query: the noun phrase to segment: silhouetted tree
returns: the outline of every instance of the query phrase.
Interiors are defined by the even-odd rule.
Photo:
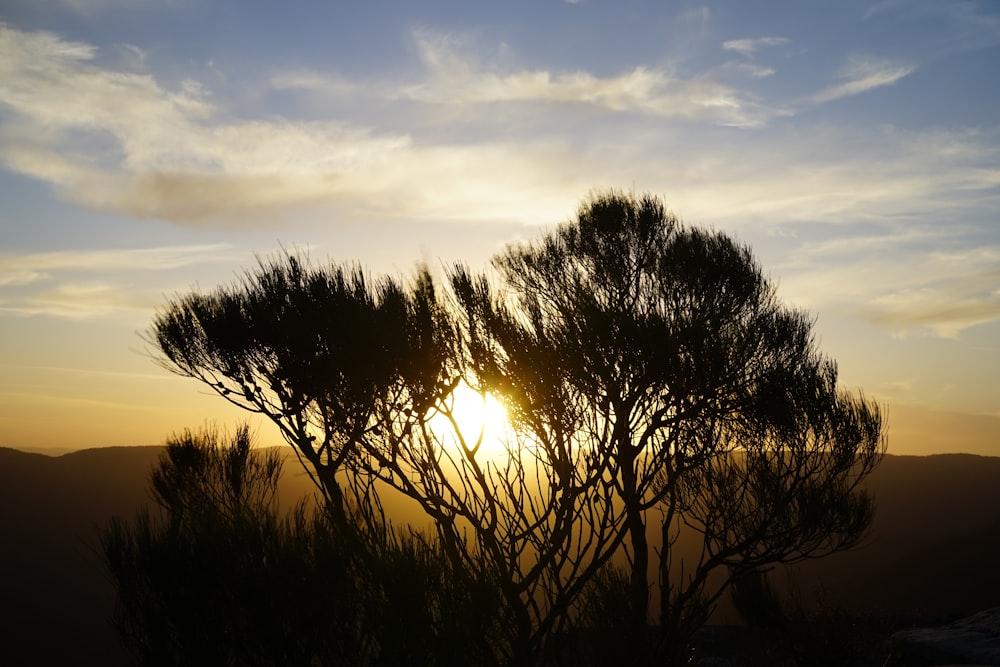
[[[271,418],[302,458],[326,497],[327,511],[345,539],[369,549],[386,535],[380,495],[388,485],[415,501],[433,521],[437,542],[456,573],[485,573],[503,601],[495,607],[495,645],[501,658],[517,664],[552,656],[549,640],[586,616],[586,591],[608,594],[621,577],[602,575],[605,585],[594,590],[590,583],[622,549],[627,562],[629,612],[622,643],[636,661],[657,655],[675,659],[734,577],[773,564],[822,555],[854,545],[870,521],[873,503],[857,487],[883,454],[881,418],[876,407],[837,388],[835,364],[815,350],[809,317],[781,305],[747,248],[718,233],[684,227],[654,199],[610,192],[586,201],[576,218],[534,243],[511,247],[494,260],[496,273],[477,275],[460,266],[450,276],[451,306],[424,269],[408,284],[386,278],[374,282],[349,267],[312,268],[291,255],[263,264],[232,286],[176,298],[158,315],[149,334],[167,368],[201,380],[236,405]],[[513,420],[507,458],[485,458],[479,440],[466,441],[451,412],[451,394],[460,382],[502,397]],[[659,583],[658,642],[647,643],[651,578]],[[457,447],[446,447],[429,422],[436,413],[451,419]],[[681,529],[700,535],[695,555],[679,553]]]
[[[392,447],[389,436],[400,432],[404,438],[424,421],[432,405],[450,390],[452,330],[426,271],[420,273],[411,289],[390,278],[371,283],[360,270],[343,265],[315,271],[292,255],[261,265],[256,273],[248,273],[240,283],[205,294],[191,294],[172,302],[156,319],[149,336],[162,352],[168,369],[199,379],[235,405],[270,418],[301,457],[323,493],[332,518],[344,531],[351,523],[345,514],[352,510],[364,513],[359,518],[376,520],[379,508],[371,505],[368,489],[342,488],[364,480],[336,477],[373,439]]]
[[[502,599],[490,610],[495,622],[487,636],[506,661],[523,662],[545,650],[546,637],[569,622],[573,604],[590,573],[601,565],[590,557],[595,549],[609,553],[611,490],[595,488],[593,476],[580,475],[576,455],[561,436],[540,440],[530,450],[516,447],[504,461],[490,460],[481,451],[483,433],[473,442],[458,426],[451,395],[464,376],[461,327],[424,270],[408,285],[387,278],[373,283],[359,271],[342,266],[316,269],[289,255],[260,266],[235,286],[178,298],[157,318],[150,333],[169,369],[200,379],[232,403],[271,418],[305,462],[325,497],[327,510],[342,539],[355,542],[354,550],[377,552],[387,535],[381,500],[386,485],[414,500],[433,521],[437,546],[443,550],[454,572],[490,580]],[[444,437],[429,422],[450,423],[454,447],[443,447]],[[594,529],[579,531],[582,519]]]
[[[589,479],[600,479],[599,488],[612,488],[622,516],[611,521],[627,538],[632,613],[630,645],[641,645],[647,623],[651,573],[658,577],[660,640],[656,652],[675,659],[733,577],[770,565],[819,556],[855,545],[872,518],[873,504],[857,485],[877,464],[885,448],[878,407],[836,388],[836,364],[816,351],[808,316],[782,305],[747,249],[720,233],[684,227],[655,199],[610,192],[586,201],[574,222],[562,225],[539,241],[511,247],[494,260],[498,280],[458,271],[452,280],[467,316],[469,362],[482,385],[506,397],[516,421],[537,435],[558,428],[572,441]],[[700,534],[700,549],[684,557],[675,548],[682,527]],[[655,550],[648,539],[651,528],[660,535]],[[596,561],[607,555],[597,548]]]

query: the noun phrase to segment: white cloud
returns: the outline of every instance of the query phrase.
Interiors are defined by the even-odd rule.
[[[704,76],[683,79],[663,70],[641,67],[617,76],[601,77],[585,72],[554,73],[544,70],[495,73],[461,53],[455,41],[423,33],[420,42],[429,77],[424,85],[376,85],[376,95],[406,96],[395,122],[419,132],[413,136],[360,128],[345,122],[299,122],[273,117],[261,120],[231,119],[209,102],[211,94],[192,84],[169,91],[154,78],[102,69],[92,64],[93,48],[40,33],[28,34],[6,29],[0,33],[0,48],[13,57],[0,58],[0,102],[17,113],[0,131],[0,156],[10,168],[56,186],[64,196],[94,209],[190,224],[272,224],[319,211],[327,219],[444,220],[550,223],[570,215],[582,194],[595,187],[630,186],[663,194],[670,205],[694,222],[735,228],[761,224],[790,234],[805,222],[880,220],[914,211],[929,215],[969,204],[979,206],[1000,183],[998,137],[986,131],[914,133],[852,128],[773,128],[761,133],[736,132],[712,123],[767,118],[776,111],[757,108],[713,78],[732,74],[725,66]],[[323,88],[328,79],[302,72],[273,77],[272,86]],[[698,126],[666,122],[673,117],[709,121]],[[545,134],[521,133],[524,124],[539,122]],[[351,85],[333,78],[333,90]],[[619,108],[634,115],[610,117]]]
[[[118,314],[140,315],[144,321],[159,303],[154,293],[142,293],[103,282],[95,281],[65,282],[48,289],[34,292],[21,298],[0,300],[0,313],[9,313],[25,316],[45,315],[73,319],[82,319],[108,316]]]
[[[147,318],[161,298],[162,290],[146,290],[135,287],[135,274],[169,270],[214,262],[231,264],[243,258],[230,253],[228,244],[209,244],[151,248],[59,251],[16,255],[0,255],[0,312],[22,315],[46,315],[78,319],[126,313]]]
[[[719,72],[736,76],[758,79],[766,78],[775,74],[776,70],[772,68],[762,66],[749,62],[743,62],[731,61],[725,63],[717,69]],[[785,114],[775,114],[779,116]]]
[[[93,64],[96,48],[43,33],[25,33],[3,26],[0,30],[0,104],[13,113],[13,120],[0,130],[0,157],[11,169],[54,185],[67,198],[94,209],[189,224],[252,223],[298,207],[344,207],[386,215],[433,215],[438,218],[459,217],[471,200],[467,193],[495,192],[492,204],[479,200],[471,217],[485,210],[501,220],[522,212],[526,206],[497,191],[496,184],[503,181],[506,189],[541,192],[540,184],[550,184],[548,199],[558,199],[569,188],[579,188],[575,196],[594,185],[578,168],[575,142],[557,139],[521,145],[509,140],[450,145],[425,145],[404,134],[381,134],[343,122],[299,122],[278,118],[246,120],[227,118],[197,81],[186,81],[176,90],[165,89],[153,76],[105,69]],[[610,111],[729,125],[758,125],[772,113],[734,89],[707,78],[682,79],[663,71],[640,67],[616,77],[599,77],[583,71],[555,74],[541,69],[497,75],[458,55],[447,40],[423,34],[419,45],[430,77],[428,83],[396,88],[395,96],[427,103],[459,105],[505,102],[546,106],[587,105]],[[301,73],[275,78],[272,86],[318,86],[324,81]]]
[[[366,88],[346,79],[333,77],[328,74],[321,74],[317,72],[303,69],[287,71],[272,76],[268,82],[269,87],[275,90],[289,90],[302,89],[337,96],[355,95],[363,92]]]
[[[886,128],[865,131],[858,128],[811,127],[806,131],[747,135],[720,145],[703,143],[669,151],[681,141],[675,134],[660,144],[664,154],[661,158],[652,147],[642,157],[641,168],[629,168],[625,162],[614,165],[628,174],[641,173],[644,183],[668,185],[670,202],[687,217],[734,229],[766,227],[771,230],[819,224],[839,225],[855,223],[890,224],[899,219],[940,220],[995,206],[1000,182],[1000,144],[998,132],[909,132]]]
[[[369,131],[337,122],[294,122],[281,119],[251,121],[226,119],[208,102],[199,82],[185,80],[178,91],[165,90],[152,76],[102,69],[91,64],[96,52],[90,45],[64,41],[49,33],[25,33],[0,25],[0,103],[17,115],[3,130],[0,156],[11,169],[57,186],[67,197],[94,208],[191,223],[223,213],[244,214],[256,207],[309,201],[335,190],[330,183],[340,175],[380,162],[408,144],[404,136],[373,136]]]
[[[970,327],[1000,319],[1000,296],[984,294],[979,291],[964,292],[961,288],[965,285],[950,285],[940,288],[909,289],[885,295],[874,300],[859,313],[876,324],[898,332],[914,330],[928,330],[938,336],[948,338],[958,338],[961,332]],[[995,273],[991,276],[979,276],[996,281],[1000,277]]]
[[[48,274],[30,270],[10,269],[5,269],[2,265],[2,260],[0,260],[0,287],[11,286],[18,286],[31,284],[47,278]]]
[[[913,65],[895,64],[886,61],[855,56],[849,62],[847,66],[842,69],[838,77],[840,82],[827,87],[809,97],[808,101],[819,104],[829,102],[840,98],[857,95],[876,88],[892,85],[910,74],[917,68]]]
[[[232,259],[228,244],[207,244],[150,248],[107,250],[80,250],[47,252],[22,255],[0,255],[0,282],[5,276],[22,275],[32,275],[38,278],[50,272],[73,270],[98,270],[105,271],[128,270],[152,271],[178,268],[198,263]],[[6,284],[17,284],[11,281]]]
[[[794,253],[796,259],[776,268],[782,273],[782,293],[794,303],[823,312],[847,313],[901,336],[911,333],[925,333],[953,339],[970,327],[1000,319],[1000,246],[987,243],[973,248],[959,241],[962,232],[945,228],[933,230],[904,227],[894,232],[802,244]],[[951,250],[938,250],[949,245],[957,246]]]
[[[957,338],[963,330],[973,326],[1000,319],[1000,293],[995,286],[1000,285],[1000,246],[988,246],[951,251],[931,251],[912,255],[912,265],[921,267],[918,275],[901,275],[880,284],[880,295],[858,308],[859,314],[876,324],[900,333],[911,331],[928,331],[942,337]]]
[[[458,54],[454,38],[421,31],[416,37],[421,57],[431,76],[427,82],[403,88],[399,93],[401,97],[425,102],[449,105],[522,102],[589,105],[615,112],[628,112],[663,118],[677,118],[704,123],[745,127],[755,127],[763,124],[775,112],[762,106],[751,96],[705,76],[681,78],[666,70],[638,67],[616,76],[601,77],[582,71],[558,73],[540,69],[500,73],[483,68],[473,57]]]
[[[975,325],[1000,319],[1000,244],[990,217],[1000,203],[1000,144],[997,130],[915,132],[882,127],[877,130],[811,128],[813,135],[786,135],[770,141],[749,135],[754,147],[742,143],[686,154],[678,168],[643,166],[671,188],[665,193],[672,208],[690,222],[718,226],[754,242],[765,267],[780,279],[782,297],[809,310],[860,319],[896,334],[929,334],[954,338]]]
[[[787,44],[790,40],[784,37],[772,37],[753,38],[730,40],[726,41],[721,45],[724,50],[736,52],[746,56],[750,56],[762,48],[772,47]]]

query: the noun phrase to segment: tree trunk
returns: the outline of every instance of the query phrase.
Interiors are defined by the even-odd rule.
[[[629,622],[632,631],[636,633],[636,638],[640,638],[644,635],[647,621],[649,592],[648,571],[649,558],[645,524],[636,488],[636,481],[633,464],[630,460],[622,468],[623,486],[626,517],[626,524],[633,553],[633,559],[630,583],[631,615]]]

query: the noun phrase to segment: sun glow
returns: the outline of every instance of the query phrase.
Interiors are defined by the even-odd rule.
[[[487,393],[480,393],[464,382],[460,382],[445,403],[429,420],[430,430],[443,446],[459,451],[463,448],[476,451],[476,457],[495,459],[506,455],[511,433],[509,418],[504,406],[493,396]]]

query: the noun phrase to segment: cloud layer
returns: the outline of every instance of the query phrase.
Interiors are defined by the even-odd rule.
[[[591,110],[606,114],[610,126],[636,115],[639,129],[621,137],[591,135],[584,149],[577,136],[550,131],[542,142],[505,135],[500,141],[429,141],[414,134],[416,127],[392,130],[361,126],[354,120],[301,121],[282,118],[246,119],[231,116],[213,102],[212,92],[191,79],[169,89],[150,74],[108,69],[95,65],[96,47],[42,32],[26,33],[2,25],[0,29],[0,102],[8,111],[2,131],[2,160],[13,170],[51,184],[67,198],[94,209],[190,224],[249,222],[269,219],[288,207],[342,206],[354,210],[371,206],[377,214],[458,217],[471,196],[481,196],[503,179],[506,188],[540,190],[529,185],[538,182],[563,193],[584,183],[607,182],[601,168],[580,172],[582,152],[610,149],[610,173],[617,152],[625,162],[656,167],[656,149],[677,132],[661,125],[665,122],[755,128],[792,111],[762,105],[755,94],[720,82],[719,73],[743,75],[747,81],[770,75],[774,70],[750,63],[730,63],[713,71],[682,77],[665,68],[641,66],[611,77],[582,71],[556,72],[541,69],[494,71],[458,49],[459,40],[424,31],[414,34],[427,77],[418,83],[383,84],[370,87],[386,103],[449,107],[444,121],[500,123],[514,117],[530,117],[541,123],[576,117],[597,128]],[[890,84],[913,70],[855,59],[844,73],[844,80],[812,96],[813,101],[827,101]],[[337,96],[364,94],[362,85],[300,72],[270,78],[275,90],[307,89]],[[744,54],[786,42],[782,37],[725,41],[722,48]],[[499,220],[522,214],[499,201],[491,209]],[[444,202],[443,183],[456,201],[442,210],[427,210],[426,202]],[[647,147],[621,143],[646,140],[658,125],[663,130]],[[560,188],[548,171],[561,172],[565,185]],[[509,113],[497,110],[515,105]]]
[[[97,47],[44,32],[25,32],[0,24],[0,157],[8,169],[49,184],[67,199],[97,211],[164,220],[192,227],[271,225],[305,211],[337,212],[355,219],[551,222],[565,218],[581,195],[594,186],[627,185],[661,194],[690,221],[794,237],[808,227],[867,223],[897,239],[899,220],[918,230],[931,218],[995,205],[1000,184],[1000,140],[995,129],[904,131],[890,127],[804,126],[796,124],[796,103],[770,102],[758,83],[781,75],[777,65],[763,58],[794,42],[775,36],[720,40],[714,48],[724,60],[700,69],[669,60],[627,67],[616,73],[520,66],[517,54],[490,61],[463,39],[422,29],[412,35],[420,66],[417,77],[364,82],[299,70],[271,72],[258,83],[270,95],[312,95],[327,101],[362,100],[379,113],[296,121],[258,107],[237,115],[215,91],[192,78],[171,86],[146,68],[143,52],[132,46],[134,70],[101,66]],[[987,237],[976,252],[961,247],[951,256],[913,245],[902,256],[932,268],[919,276],[880,274],[875,258],[865,279],[866,255],[856,256],[847,270],[803,241],[786,267],[801,293],[833,303],[850,294],[855,315],[891,330],[921,329],[947,337],[1000,316],[994,282],[997,238]],[[916,64],[854,54],[830,81],[786,97],[812,107],[892,86],[918,71]],[[0,286],[11,289],[43,284],[60,267],[168,266],[177,259],[168,248],[149,253],[77,256],[53,254],[0,259]],[[101,312],[109,292],[103,280],[79,279],[48,284],[32,304],[6,302],[8,311],[74,313],[68,303],[91,304],[80,312]],[[222,250],[203,247],[195,257]]]

